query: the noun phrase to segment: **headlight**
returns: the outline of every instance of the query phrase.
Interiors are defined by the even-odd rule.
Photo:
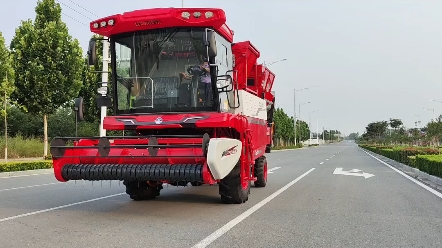
[[[209,11],[207,12],[205,12],[205,17],[208,18],[212,18],[213,16],[213,12]]]
[[[182,18],[189,19],[190,15],[190,13],[188,12],[182,12],[182,16],[181,14]]]

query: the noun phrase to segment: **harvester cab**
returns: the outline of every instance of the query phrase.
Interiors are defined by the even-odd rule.
[[[89,64],[94,65],[97,59],[96,42],[101,39],[106,39],[110,44],[111,81],[108,89],[101,90],[97,99],[97,107],[112,107],[112,115],[104,117],[102,125],[105,130],[131,131],[133,135],[88,137],[57,137],[52,140],[51,147],[55,176],[59,181],[78,180],[121,180],[126,187],[126,192],[134,200],[152,199],[158,196],[165,183],[178,186],[210,184],[218,184],[222,201],[226,203],[243,203],[248,200],[252,181],[256,187],[265,187],[267,182],[267,161],[264,154],[270,151],[273,126],[274,94],[271,90],[275,76],[269,69],[257,63],[260,53],[249,41],[233,43],[233,32],[227,25],[224,10],[215,8],[158,8],[132,11],[103,18],[90,23],[91,32],[106,38],[93,39],[89,43]],[[77,117],[83,118],[83,101],[78,97],[76,104]],[[68,146],[69,140],[74,140],[73,145]]]

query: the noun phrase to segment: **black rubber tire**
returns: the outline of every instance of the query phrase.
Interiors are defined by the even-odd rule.
[[[251,183],[249,179],[248,183],[248,187],[244,190],[242,187],[240,175],[241,175],[240,166],[240,161],[237,164],[228,175],[219,182],[219,193],[221,197],[222,202],[228,204],[238,204],[245,203],[248,199],[250,192]]]
[[[267,182],[267,178],[265,178],[265,165],[267,162],[266,157],[264,156],[262,156],[258,158],[255,163],[254,173],[254,177],[258,178],[257,179],[254,183],[254,186],[257,187],[265,187]]]
[[[143,181],[139,182],[137,181],[133,181],[129,182],[125,181],[123,183],[126,187],[126,193],[129,195],[131,199],[136,201],[147,200],[155,199],[156,197],[160,195],[160,192],[162,188],[163,188],[161,184],[156,187],[153,187],[149,186],[147,182]]]
[[[265,151],[265,153],[271,153],[271,147],[270,146],[266,146]]]

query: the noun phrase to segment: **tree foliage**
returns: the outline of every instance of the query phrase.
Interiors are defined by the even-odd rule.
[[[286,114],[282,108],[276,108],[274,113],[275,133],[275,138],[283,140],[284,142],[288,142],[293,143],[294,141],[294,132],[295,134],[294,125],[294,119]],[[310,130],[307,123],[301,120],[297,120],[297,128],[296,132],[297,142],[306,140],[309,138]]]
[[[403,125],[403,122],[399,119],[390,119],[389,124],[390,127],[394,129],[396,129]]]
[[[368,124],[365,129],[366,129],[365,136],[369,138],[379,138],[385,134],[387,130],[387,128],[389,124],[387,121],[376,121],[378,122],[373,122]]]
[[[13,57],[13,66],[15,70],[15,80],[17,88],[11,96],[15,100],[26,107],[29,112],[36,114],[50,114],[76,96],[82,84],[81,76],[83,64],[82,55],[82,50],[77,39],[73,39],[68,33],[67,25],[61,21],[61,7],[52,0],[39,0],[35,9],[36,13],[35,24],[31,20],[23,21],[20,26],[16,29],[16,33],[11,43],[11,49]]]
[[[4,101],[7,100],[3,96],[9,97],[15,88],[13,78],[14,80],[14,71],[12,67],[12,58],[10,52],[5,43],[4,37],[0,31],[0,100],[1,106],[4,106]],[[2,108],[2,116],[5,114]]]
[[[102,42],[96,42],[97,59],[95,65],[89,67],[87,57],[84,58],[84,64],[82,76],[83,76],[83,85],[80,90],[78,96],[83,98],[85,108],[84,115],[85,121],[92,122],[96,122],[100,120],[100,109],[96,106],[97,89],[100,85],[97,83],[101,82],[102,74],[97,72],[103,71],[102,62],[102,48],[103,50]],[[97,35],[93,35],[92,38],[103,38]]]
[[[358,139],[359,135],[359,133],[350,133],[347,137],[347,139],[351,140],[355,140]]]
[[[15,100],[26,108],[30,113],[43,115],[44,125],[44,156],[47,156],[47,115],[55,113],[57,109],[66,104],[77,95],[82,85],[82,73],[83,67],[82,50],[77,39],[74,39],[69,35],[67,25],[61,21],[61,6],[53,0],[38,0],[35,10],[36,14],[35,23],[30,20],[23,21],[17,29],[10,46],[13,59],[13,67],[15,71],[15,76],[16,90],[11,94],[11,98]]]

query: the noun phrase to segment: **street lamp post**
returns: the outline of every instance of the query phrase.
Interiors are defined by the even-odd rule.
[[[309,111],[309,145],[311,145],[312,134],[311,127],[311,113],[317,112],[319,110],[315,110],[313,111]]]
[[[325,116],[320,116],[318,117],[317,118],[317,130],[316,137],[317,143],[319,146],[319,119]],[[323,137],[322,135],[322,139],[323,141]]]
[[[299,118],[301,121],[301,105],[303,105],[311,103],[312,102],[307,102],[303,103],[299,103],[298,110],[299,114]],[[298,130],[299,132],[300,140],[301,142],[301,125],[297,125],[299,126],[299,130]]]
[[[442,101],[438,100],[431,99],[428,101],[439,102],[437,103],[442,103]],[[434,114],[434,108],[433,110],[433,116]]]
[[[294,136],[295,148],[297,145],[297,141],[296,137],[297,133],[296,131],[297,129],[297,125],[296,108],[296,92],[298,92],[304,90],[309,89],[308,86],[307,88],[303,88],[298,90],[294,89]]]
[[[425,108],[422,109],[432,111],[433,115],[433,121],[435,121],[435,117],[434,108],[431,109]]]
[[[269,66],[276,63],[288,60],[285,58],[283,59],[272,62],[268,64],[265,63],[265,60],[263,64],[264,64],[264,66],[268,67]]]

